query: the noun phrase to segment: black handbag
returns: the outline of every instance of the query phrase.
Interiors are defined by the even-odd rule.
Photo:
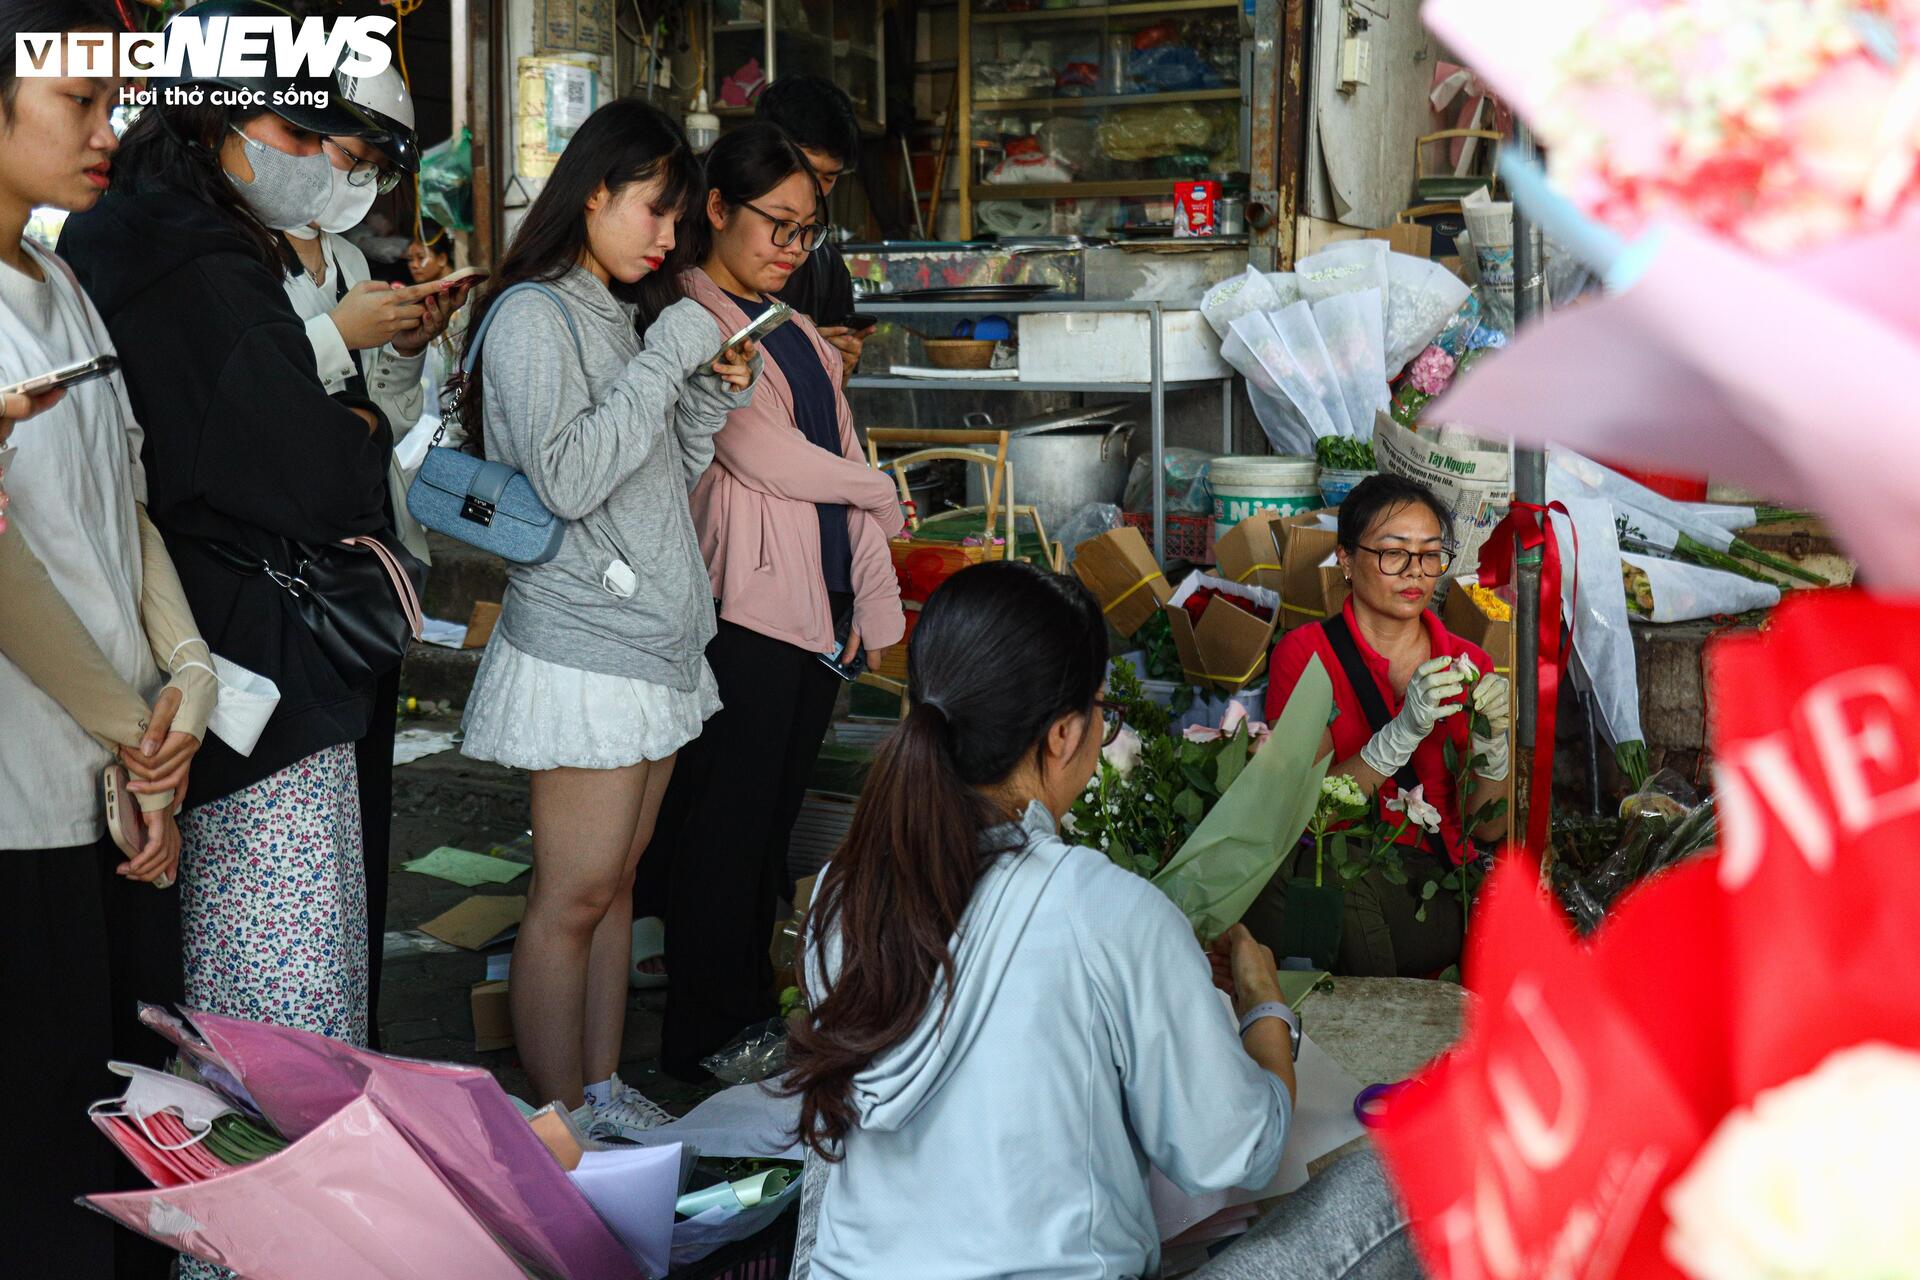
[[[204,541],[213,556],[240,575],[263,575],[280,587],[287,606],[349,686],[366,687],[400,666],[410,640],[420,637],[423,619],[419,599],[425,576],[425,565],[395,540],[380,536],[365,535],[318,547],[282,537],[284,570],[258,555],[224,542]]]

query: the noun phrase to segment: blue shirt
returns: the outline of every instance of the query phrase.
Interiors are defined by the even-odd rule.
[[[839,456],[841,451],[834,386],[804,330],[789,321],[760,340],[765,354],[781,371],[791,390],[796,426],[809,441]],[[820,502],[816,507],[820,533],[821,563],[827,591],[851,593],[851,543],[846,505]],[[770,304],[764,301],[751,301],[728,293],[750,320],[758,317]]]

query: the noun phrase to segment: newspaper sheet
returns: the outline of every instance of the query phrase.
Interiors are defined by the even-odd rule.
[[[1477,571],[1479,549],[1506,511],[1510,500],[1512,484],[1511,449],[1489,446],[1485,441],[1412,432],[1396,423],[1388,414],[1376,415],[1373,437],[1376,459],[1380,470],[1424,483],[1453,514],[1459,546],[1455,558],[1457,576]]]

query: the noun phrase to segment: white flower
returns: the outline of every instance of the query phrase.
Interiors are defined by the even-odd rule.
[[[1068,835],[1077,835],[1079,828],[1075,815],[1070,811],[1062,818],[1061,825],[1062,831]]]
[[[1426,802],[1423,794],[1424,786],[1417,786],[1385,802],[1385,808],[1391,811],[1404,814],[1411,824],[1430,832],[1437,832],[1441,824],[1441,815],[1437,808]]]
[[[1363,807],[1367,800],[1352,777],[1344,774],[1328,774],[1323,779],[1320,790],[1322,798],[1342,808]]]
[[[1123,726],[1113,741],[1102,748],[1102,757],[1114,770],[1121,779],[1129,776],[1139,759],[1143,744],[1137,732],[1130,727]]]
[[[1920,1271],[1920,1160],[1920,1052],[1869,1042],[1833,1052],[1813,1072],[1760,1094],[1749,1106],[1729,1113],[1664,1198],[1671,1222],[1663,1244],[1668,1258],[1694,1280],[1837,1280],[1841,1277],[1914,1277]]]
[[[1469,656],[1463,654],[1457,657],[1454,661],[1455,668],[1461,675],[1466,683],[1470,684],[1477,680],[1481,673]]]

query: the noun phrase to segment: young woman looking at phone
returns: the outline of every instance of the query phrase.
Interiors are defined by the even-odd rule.
[[[199,1009],[292,1026],[361,1043],[367,1039],[367,929],[354,746],[371,723],[374,681],[336,669],[273,575],[236,573],[225,553],[238,554],[287,575],[297,566],[290,542],[314,547],[388,531],[385,478],[392,441],[383,414],[365,397],[330,395],[319,380],[306,334],[285,297],[283,228],[307,225],[322,212],[330,185],[322,137],[378,132],[337,95],[332,81],[285,77],[195,79],[190,69],[176,82],[149,80],[150,87],[250,91],[282,105],[265,111],[163,102],[143,109],[122,140],[110,190],[93,209],[68,219],[60,244],[118,341],[125,384],[146,433],[144,453],[153,514],[214,652],[274,682],[281,698],[249,756],[215,739],[203,747],[182,819],[182,927],[188,1003]],[[207,0],[171,20],[202,25],[217,17],[279,18],[285,11],[259,0]]]
[[[10,500],[0,543],[0,847],[12,908],[0,941],[0,971],[8,976],[10,1037],[32,1050],[7,1055],[0,1082],[8,1096],[37,1099],[20,1111],[14,1143],[41,1154],[0,1210],[17,1273],[99,1279],[167,1275],[173,1255],[74,1205],[78,1195],[135,1184],[138,1175],[102,1143],[83,1111],[110,1088],[102,1063],[111,1057],[159,1067],[166,1045],[137,1023],[135,1002],[180,1000],[178,833],[173,815],[215,698],[211,662],[169,557],[143,508],[147,495],[141,429],[115,376],[36,396],[0,395],[0,443]],[[114,352],[106,327],[63,263],[23,238],[34,207],[87,210],[101,198],[119,144],[108,120],[121,82],[67,75],[17,76],[16,33],[117,30],[114,11],[77,0],[0,0],[0,387]],[[102,773],[116,757],[126,763],[142,811],[141,850],[129,859],[105,836]]]
[[[904,620],[887,543],[902,525],[895,487],[865,463],[839,383],[840,355],[798,314],[763,340],[768,357],[763,384],[751,404],[735,410],[715,441],[715,461],[691,497],[722,622],[707,652],[724,705],[677,767],[647,865],[650,889],[672,863],[666,934],[669,996],[661,1052],[669,1073],[698,1078],[700,1061],[744,1028],[773,1015],[767,947],[777,895],[786,883],[784,851],[842,681],[817,658],[845,641],[847,655],[865,650],[870,662],[904,634]],[[706,342],[717,345],[765,308],[824,233],[818,185],[801,150],[774,125],[755,121],[723,136],[706,158],[709,193],[682,254],[685,288],[710,314]]]
[[[665,1115],[618,1078],[626,1002],[632,880],[679,752],[721,704],[704,652],[716,622],[687,493],[712,459],[714,434],[754,394],[752,350],[716,361],[712,319],[660,267],[677,242],[676,220],[698,200],[700,167],[678,126],[659,109],[631,97],[601,107],[576,131],[496,272],[476,299],[466,342],[480,341],[479,379],[466,385],[461,408],[469,444],[524,474],[547,507],[568,522],[560,552],[544,565],[510,566],[507,593],[466,709],[464,753],[529,771],[535,866],[514,960],[512,1012],[519,1049],[537,1098],[593,1107],[591,1130],[613,1134],[652,1127]]]

